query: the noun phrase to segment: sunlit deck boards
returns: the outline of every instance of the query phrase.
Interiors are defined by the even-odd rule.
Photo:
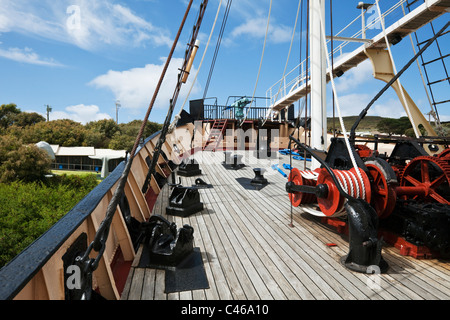
[[[378,277],[352,272],[343,267],[338,260],[348,252],[348,243],[346,238],[320,223],[299,208],[293,208],[294,228],[290,227],[290,205],[285,189],[286,178],[270,168],[264,175],[269,181],[269,185],[259,191],[245,189],[235,179],[241,177],[254,178],[253,168],[264,166],[251,155],[243,159],[247,166],[237,171],[226,170],[221,164],[224,159],[223,152],[203,152],[200,165],[203,180],[213,185],[213,189],[200,189],[201,199],[205,207],[203,211],[184,219],[171,217],[178,227],[186,223],[194,227],[195,246],[200,248],[210,286],[210,289],[164,294],[164,270],[132,268],[122,299],[161,299],[166,300],[265,299],[270,300],[327,299],[342,300],[359,299],[450,299],[450,264],[436,260],[418,260],[400,255],[397,249],[388,246],[383,249],[383,256],[390,266],[389,271]],[[155,212],[164,213],[169,191],[166,186],[155,208]],[[182,179],[182,184],[186,186],[193,184],[196,177]],[[293,160],[293,166],[302,167],[303,161]],[[289,157],[283,156],[279,164],[289,163]],[[325,245],[331,242],[338,245],[332,248]]]

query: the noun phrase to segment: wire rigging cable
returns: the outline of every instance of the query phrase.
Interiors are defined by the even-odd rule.
[[[223,35],[227,22],[232,2],[232,0],[228,0],[223,19],[216,46],[213,58],[211,64],[209,73],[205,87],[204,93],[203,95],[203,99],[205,99],[207,94],[214,69],[218,53],[220,48]]]
[[[291,53],[294,40],[300,11],[302,2],[303,1],[299,0],[297,12],[295,21],[292,35],[291,40],[290,46],[287,57],[285,67],[283,73],[282,79],[284,79],[285,78],[288,65],[290,58]],[[278,90],[274,101],[277,101],[279,93],[280,93],[282,87],[282,83],[284,83],[280,81],[279,89]],[[267,116],[263,123],[263,126],[267,120],[268,117]],[[250,109],[250,107],[247,111],[247,115]]]
[[[84,272],[91,273],[97,269],[106,247],[106,243],[114,215],[125,188],[125,184],[127,180],[135,154],[150,114],[153,108],[155,101],[169,65],[177,44],[183,28],[192,5],[193,0],[190,0],[176,37],[174,41],[170,52],[153,95],[153,96],[134,144],[133,148],[117,186],[117,187],[109,203],[106,211],[104,220],[101,223],[95,235],[94,239],[81,257],[81,261],[84,265]],[[92,250],[98,252],[96,258],[89,259],[89,256]]]
[[[250,106],[247,111],[245,116],[241,122],[240,124],[242,125],[246,119],[251,106],[254,100],[259,80],[260,74],[262,68],[262,64],[264,56],[267,40],[268,33],[269,29],[272,6],[273,0],[271,0],[270,3],[268,18],[266,27],[265,38],[259,68],[257,77],[251,101],[250,102]]]
[[[172,98],[170,101],[169,109],[166,116],[163,126],[159,135],[159,138],[154,149],[153,154],[147,175],[144,182],[142,189],[142,193],[147,193],[152,177],[155,173],[155,171],[160,154],[161,156],[162,147],[166,140],[166,136],[169,130],[171,120],[173,111],[181,89],[181,87],[184,82],[184,77],[187,73],[187,62],[193,58],[193,53],[195,45],[201,24],[205,13],[208,0],[204,0],[200,6],[200,10],[198,16],[197,21],[194,27],[190,42],[188,43],[188,47],[186,51],[185,56],[184,62],[179,74],[177,84]]]
[[[200,63],[195,76],[188,93],[183,104],[180,109],[179,113],[175,116],[169,128],[168,132],[171,133],[174,129],[176,125],[176,124],[181,117],[181,114],[184,108],[184,107],[188,100],[194,86],[198,77],[200,70],[201,69],[207,52],[210,44],[210,40],[211,40],[220,11],[221,10],[222,0],[220,0],[216,15],[206,46]]]
[[[376,4],[377,10],[383,31],[383,33],[386,44],[392,65],[394,76],[397,72],[397,71],[392,53],[390,46],[390,44],[388,40],[384,21],[379,4],[379,0],[376,0]],[[412,124],[413,129],[417,138],[419,138],[421,134],[420,133],[417,128],[414,122],[414,120],[409,109],[408,103],[406,99],[404,90],[401,84],[400,79],[397,80],[399,87],[399,91],[400,89],[402,99],[405,107],[405,109]]]
[[[351,159],[352,164],[357,174],[357,175],[362,187],[364,184],[363,178],[362,176],[353,153],[349,140],[348,134],[345,127],[341,113],[339,101],[337,94],[336,88],[330,61],[329,57],[325,33],[325,24],[323,20],[322,15],[320,18],[321,30],[321,34],[323,38],[323,44],[325,52],[326,59],[327,65],[329,68],[329,74],[336,106],[340,123],[343,133],[346,146]],[[365,197],[365,190],[366,189],[362,188],[363,200]]]

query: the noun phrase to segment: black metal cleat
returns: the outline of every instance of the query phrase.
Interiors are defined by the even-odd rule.
[[[175,186],[169,198],[169,205],[166,209],[166,214],[175,216],[186,217],[203,210],[203,204],[200,200],[200,195],[198,189],[194,187]]]
[[[263,174],[265,171],[264,169],[260,168],[254,168],[253,170],[255,174],[255,177],[251,180],[251,184],[254,186],[264,186],[268,184],[268,180],[265,178],[264,178]]]
[[[194,230],[190,225],[185,225],[181,228],[177,230],[176,224],[170,222],[161,216],[157,215],[153,215],[146,224],[147,228],[147,237],[145,243],[147,252],[145,253],[148,258],[147,266],[168,269],[172,267],[176,267],[184,259],[193,252],[193,236]]]
[[[185,162],[181,163],[178,169],[177,174],[180,176],[189,177],[199,175],[202,173],[198,163],[196,163],[194,159],[190,159],[192,160],[188,160]]]

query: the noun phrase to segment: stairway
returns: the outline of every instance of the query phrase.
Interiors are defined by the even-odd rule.
[[[203,151],[215,151],[220,142],[223,138],[224,132],[226,128],[227,124],[227,119],[217,119],[219,120],[215,120],[211,128],[211,130],[207,140],[203,148]]]

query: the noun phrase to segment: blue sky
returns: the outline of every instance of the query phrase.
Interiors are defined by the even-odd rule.
[[[105,118],[116,118],[115,101],[120,100],[119,123],[143,118],[187,5],[188,0],[44,0],[40,1],[22,0],[0,0],[0,104],[15,102],[22,111],[45,113],[46,105],[51,105],[50,120],[67,118],[84,123]],[[217,98],[219,104],[226,104],[228,96],[253,95],[261,59],[270,0],[234,0],[207,96]],[[266,90],[282,77],[288,54],[299,1],[289,0],[273,1],[268,39],[255,96],[266,96]],[[371,64],[367,61],[337,80],[338,95],[343,115],[357,115],[385,84],[372,78]],[[176,79],[201,0],[195,0],[160,94],[149,121],[163,122],[176,84]],[[200,63],[220,0],[210,0],[200,32],[201,45],[188,82],[182,89],[175,111],[179,111],[184,102]],[[416,66],[414,64],[400,80],[424,114],[431,110]],[[189,98],[202,98],[226,3],[224,0],[212,40],[198,77]],[[335,33],[360,14],[356,8],[357,0],[334,0],[333,27]],[[396,97],[390,90],[374,105],[369,114],[396,117],[406,115]],[[409,38],[405,38],[402,42],[392,48],[397,70],[414,55]],[[293,69],[300,60],[300,34],[304,36],[305,25],[301,32],[299,19],[287,71]],[[450,107],[446,104],[438,110],[442,121],[450,121]],[[448,85],[436,88],[436,96],[448,94]],[[442,41],[444,54],[449,52],[450,41]],[[384,0],[380,5],[385,9],[396,2]],[[436,29],[448,18],[448,14],[436,21]],[[305,42],[301,59],[305,58]],[[424,40],[428,31],[421,31]]]

